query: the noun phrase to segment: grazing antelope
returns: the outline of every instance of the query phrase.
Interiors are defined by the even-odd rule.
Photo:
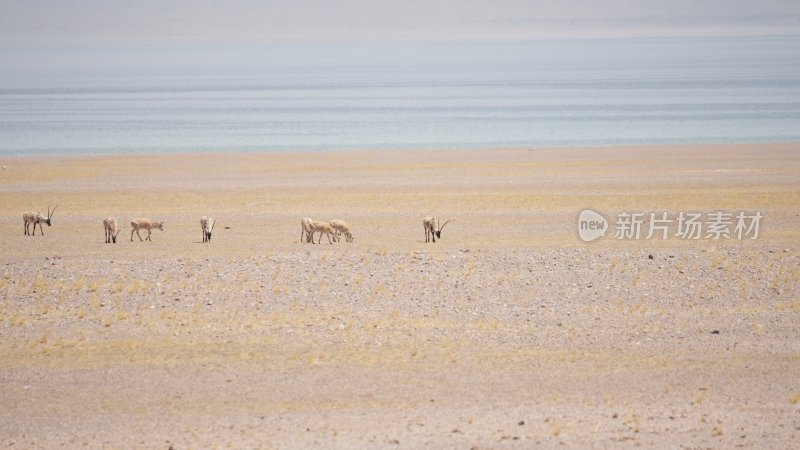
[[[313,221],[310,217],[304,217],[301,221],[301,244],[305,235],[306,241],[307,242],[313,243],[313,229],[312,225]]]
[[[35,235],[36,226],[38,223],[42,237],[43,235],[42,223],[45,223],[49,226],[51,226],[51,219],[54,212],[58,205],[51,211],[48,205],[48,213],[46,217],[38,212],[27,212],[23,214],[23,218],[25,229],[25,235]],[[33,223],[33,230],[32,234],[29,234],[29,225]]]
[[[441,238],[441,232],[445,225],[453,220],[446,221],[443,225],[439,226],[439,220],[435,218],[431,217],[425,217],[423,220],[423,226],[425,230],[425,234],[426,238],[425,242],[429,242],[429,237],[432,238],[433,243],[437,242],[435,241],[436,237]]]
[[[216,222],[213,218],[206,216],[201,216],[200,222],[203,234],[203,242],[210,242],[212,233],[214,227]]]
[[[120,230],[118,223],[116,219],[112,217],[108,217],[103,220],[103,222],[105,233],[105,243],[116,243],[116,239],[118,234]]]
[[[330,223],[326,222],[312,221],[311,226],[312,230],[311,235],[313,244],[313,237],[314,233],[319,232],[320,236],[317,243],[321,243],[321,238],[324,233],[329,240],[329,244],[332,244],[331,240],[331,236],[333,236],[333,241],[337,241],[336,229],[332,227]]]
[[[330,224],[337,232],[337,234],[343,234],[347,242],[353,242],[353,236],[347,224],[344,221],[336,219],[338,220],[331,220]]]
[[[131,221],[132,230],[131,235],[131,241],[133,241],[133,233],[135,232],[141,241],[143,241],[139,233],[139,229],[146,229],[148,233],[146,239],[146,240],[151,241],[151,230],[155,228],[163,231],[163,222],[156,222],[149,219],[138,218]]]

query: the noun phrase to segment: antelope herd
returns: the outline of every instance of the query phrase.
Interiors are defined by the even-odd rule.
[[[339,219],[335,219],[328,222],[313,220],[309,217],[303,217],[301,221],[301,235],[300,242],[314,243],[314,234],[320,233],[316,243],[321,244],[322,235],[325,235],[329,243],[339,242],[342,236],[350,243],[354,242],[354,237],[347,223]],[[138,218],[130,221],[131,229],[130,241],[133,242],[134,233],[138,236],[140,241],[151,241],[151,234],[153,229],[163,230],[163,221],[159,222],[144,218]],[[22,215],[25,229],[25,235],[35,235],[36,225],[39,225],[40,233],[43,237],[42,222],[51,227],[52,216],[58,205],[51,211],[49,205],[47,217],[38,212],[27,212]],[[437,237],[441,239],[442,229],[453,219],[445,221],[441,226],[438,218],[430,217],[423,218],[423,226],[425,233],[425,242],[436,242]],[[116,238],[121,229],[115,217],[108,217],[102,220],[105,236],[105,243],[116,243]],[[202,243],[210,243],[216,220],[208,216],[201,216]],[[139,232],[141,230],[147,230],[147,236],[143,239]],[[33,223],[33,231],[29,234],[29,227]]]
[[[301,221],[301,242],[305,242],[314,244],[314,233],[320,233],[317,244],[321,243],[323,233],[328,240],[329,244],[339,241],[341,235],[344,234],[347,242],[353,242],[353,237],[346,223],[341,220],[333,220],[329,222],[315,221],[308,217],[304,217]]]

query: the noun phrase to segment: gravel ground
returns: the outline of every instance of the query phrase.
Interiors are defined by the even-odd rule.
[[[791,448],[800,441],[800,387],[792,373],[798,373],[798,279],[800,272],[796,248],[753,248],[639,251],[567,249],[496,251],[426,251],[380,254],[350,248],[339,255],[286,253],[236,260],[214,258],[141,261],[52,258],[6,262],[3,271],[3,337],[0,423],[6,445],[45,448],[83,445],[117,447],[321,447],[354,448],[393,447],[526,448],[532,445],[627,446]]]

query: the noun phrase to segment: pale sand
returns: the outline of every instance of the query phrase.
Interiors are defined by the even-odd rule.
[[[0,250],[0,445],[18,448],[421,448],[635,447],[788,448],[800,447],[800,260],[800,144],[582,149],[307,153],[144,156],[0,158]],[[610,236],[587,245],[577,238],[576,217],[586,206],[611,216],[621,211],[761,211],[764,215],[758,241],[617,241]],[[356,242],[318,245],[299,243],[301,216],[345,219],[353,228]],[[22,212],[60,205],[43,237],[23,237]],[[137,216],[165,220],[165,231],[153,231],[152,242],[131,242],[129,221]],[[427,214],[454,219],[436,244],[425,244],[421,220]],[[117,245],[103,244],[102,217],[115,215],[123,227]],[[210,245],[202,244],[199,218],[208,213],[219,220]]]

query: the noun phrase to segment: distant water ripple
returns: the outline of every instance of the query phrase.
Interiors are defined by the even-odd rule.
[[[334,44],[281,44],[244,46],[0,49],[0,154],[243,151],[414,148],[465,148],[769,142],[800,141],[800,37],[727,38],[688,38],[420,43]]]

